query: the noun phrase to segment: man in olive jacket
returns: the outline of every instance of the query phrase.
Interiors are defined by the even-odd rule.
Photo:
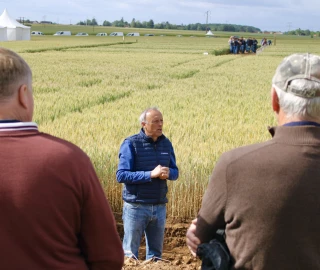
[[[218,229],[225,230],[226,240],[233,262],[233,269],[320,269],[320,236],[319,232],[320,222],[320,165],[320,57],[312,54],[294,54],[285,58],[278,67],[272,81],[272,106],[277,118],[278,126],[269,129],[273,138],[267,142],[241,147],[223,154],[214,169],[197,218],[192,223],[187,233],[187,244],[194,255],[198,245],[210,241]]]

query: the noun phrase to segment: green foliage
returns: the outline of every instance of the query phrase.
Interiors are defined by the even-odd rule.
[[[98,24],[95,18],[91,19],[93,20],[86,19],[88,20],[78,22],[77,25],[87,25],[94,26],[98,25]]]
[[[128,22],[124,21],[124,20],[122,17],[121,20],[117,21],[119,20],[114,21],[112,24],[112,26],[119,27],[124,27],[128,25]]]
[[[220,48],[222,49],[217,49],[212,51],[211,54],[215,55],[216,56],[225,55],[230,54],[230,48]]]
[[[121,20],[116,20],[112,23],[105,20],[103,23],[103,26],[126,27],[140,28],[161,29],[169,29],[188,30],[205,31],[208,29],[215,31],[247,32],[252,33],[257,32],[261,32],[261,29],[251,26],[247,26],[231,24],[202,24],[200,23],[184,25],[178,25],[169,23],[168,21],[155,24],[151,18],[149,21],[140,21],[133,18],[130,24],[122,17]],[[78,25],[98,25],[92,23],[96,22],[94,18],[92,21],[88,20],[83,22],[81,21],[76,24]]]
[[[103,26],[112,26],[112,23],[108,21],[105,20],[103,23]]]
[[[308,30],[310,29],[303,30],[299,28],[298,29],[285,32],[284,34],[286,35],[290,35],[305,36],[310,36],[310,35],[312,36],[316,34],[319,36],[320,36],[320,32],[318,31],[316,32]]]

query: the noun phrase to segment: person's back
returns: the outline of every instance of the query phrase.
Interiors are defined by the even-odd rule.
[[[0,214],[1,218],[0,227],[0,237],[1,269],[11,270],[24,269],[40,270],[47,269],[86,270],[113,270],[122,268],[124,255],[112,212],[91,162],[85,153],[76,146],[64,140],[39,132],[36,124],[32,122],[33,104],[31,70],[22,58],[7,49],[0,48],[0,122]]]
[[[217,172],[215,179],[220,179],[221,188],[226,190],[227,195],[225,199],[226,241],[236,263],[234,269],[320,269],[320,236],[318,232],[320,221],[316,214],[320,212],[320,186],[318,182],[320,178],[320,127],[308,126],[301,127],[277,127],[274,138],[268,142],[236,149],[222,155],[219,166],[224,168],[223,172],[228,171],[227,179]],[[220,196],[215,193],[221,190],[212,188],[209,193],[211,197]]]
[[[1,204],[0,211],[2,218],[0,225],[1,252],[2,256],[1,264],[4,269],[88,269],[82,253],[81,246],[88,247],[86,260],[90,263],[94,261],[103,261],[112,253],[117,263],[118,255],[114,251],[114,247],[120,247],[115,237],[110,234],[100,234],[92,229],[98,226],[103,226],[106,232],[115,228],[109,213],[105,213],[103,205],[106,203],[104,194],[95,179],[95,172],[86,155],[79,149],[73,145],[57,138],[31,130],[19,131],[12,127],[13,131],[0,131],[0,200]],[[102,207],[97,212],[101,212],[100,217],[87,210]],[[15,124],[17,129],[25,126]],[[92,216],[88,220],[84,215]],[[111,263],[109,269],[113,269]],[[11,124],[6,124],[9,128]]]
[[[272,108],[276,115],[278,127],[269,128],[273,138],[266,142],[237,148],[223,154],[215,166],[209,184],[202,201],[202,205],[197,218],[192,223],[187,233],[187,243],[194,255],[199,244],[209,242],[214,236],[216,231],[220,229],[225,230],[226,241],[232,260],[233,269],[259,270],[266,269],[320,269],[320,236],[318,232],[320,221],[318,214],[320,210],[320,187],[319,183],[320,173],[320,56],[307,54],[294,54],[285,58],[278,67],[272,80],[271,97]]]

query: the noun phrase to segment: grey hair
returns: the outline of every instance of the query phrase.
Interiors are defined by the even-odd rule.
[[[146,116],[149,111],[159,111],[159,112],[161,111],[157,108],[159,107],[150,107],[146,109],[141,113],[141,114],[139,118],[140,124],[143,122],[146,122]]]
[[[320,121],[320,97],[309,98],[305,98],[293,95],[293,94],[285,92],[281,89],[274,85],[273,86],[279,99],[279,104],[281,108],[288,118],[294,117],[298,117],[302,120],[308,120],[315,119]],[[320,90],[320,83],[314,81],[303,79],[296,79],[291,82],[291,86],[297,89],[306,91],[311,90]]]

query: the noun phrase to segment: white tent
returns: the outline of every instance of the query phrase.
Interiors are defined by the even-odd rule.
[[[214,36],[214,35],[210,29],[206,34],[206,36]]]
[[[5,27],[0,26],[0,41],[7,41],[7,28]]]
[[[8,30],[6,31],[7,37],[6,41],[7,40],[11,41],[14,40],[30,40],[30,27],[21,24],[14,19],[11,18],[6,9],[5,9],[1,16],[0,17],[0,27],[4,27]]]

